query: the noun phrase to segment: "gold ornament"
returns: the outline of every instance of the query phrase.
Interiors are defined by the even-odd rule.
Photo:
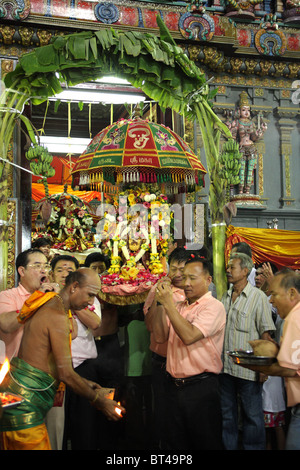
[[[248,96],[247,92],[243,91],[242,93],[241,91],[240,98],[240,108],[244,106],[250,107],[249,99]]]

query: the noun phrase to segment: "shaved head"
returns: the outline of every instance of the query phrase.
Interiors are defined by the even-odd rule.
[[[85,285],[88,284],[96,288],[100,289],[101,285],[100,277],[96,271],[90,268],[84,267],[82,267],[77,270],[77,274],[78,273],[83,276],[83,282]]]
[[[99,276],[95,271],[91,269],[86,267],[83,267],[73,272],[70,272],[66,279],[65,287],[66,286],[67,287],[76,282],[80,285],[78,286],[83,286],[88,284],[96,288],[100,289],[101,284]]]
[[[96,271],[86,267],[82,267],[75,271],[70,273],[66,279],[65,286],[62,292],[66,292],[68,296],[70,304],[70,308],[74,310],[80,310],[92,305],[101,288],[101,282],[99,276]]]

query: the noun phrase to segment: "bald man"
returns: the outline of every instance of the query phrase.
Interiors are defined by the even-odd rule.
[[[26,401],[17,407],[4,410],[1,422],[0,431],[3,431],[2,437],[4,450],[51,450],[48,434],[44,421],[45,416],[53,404],[54,397],[59,383],[63,382],[75,392],[88,399],[92,405],[104,413],[110,420],[117,420],[121,417],[116,412],[117,403],[104,397],[98,384],[82,378],[73,369],[70,350],[70,327],[69,310],[81,310],[93,304],[96,295],[100,288],[99,276],[93,271],[88,268],[82,268],[69,274],[64,287],[59,294],[53,293],[44,294],[38,293],[27,301],[29,307],[27,312],[22,308],[19,320],[24,322],[24,331],[18,356],[11,361],[11,374],[7,376],[1,387],[1,391],[6,391],[26,396]]]

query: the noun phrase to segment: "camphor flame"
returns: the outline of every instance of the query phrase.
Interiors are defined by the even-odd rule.
[[[10,364],[8,359],[6,358],[0,370],[0,385],[4,379],[10,368]]]
[[[122,416],[122,410],[120,408],[116,407],[115,408],[115,412],[120,416]],[[118,401],[118,405],[121,405],[120,401],[119,403]]]

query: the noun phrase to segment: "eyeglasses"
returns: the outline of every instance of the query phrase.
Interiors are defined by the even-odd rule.
[[[40,270],[49,271],[51,270],[51,266],[48,264],[46,264],[37,262],[35,263],[26,265],[29,267],[33,267],[32,268],[37,271]]]

